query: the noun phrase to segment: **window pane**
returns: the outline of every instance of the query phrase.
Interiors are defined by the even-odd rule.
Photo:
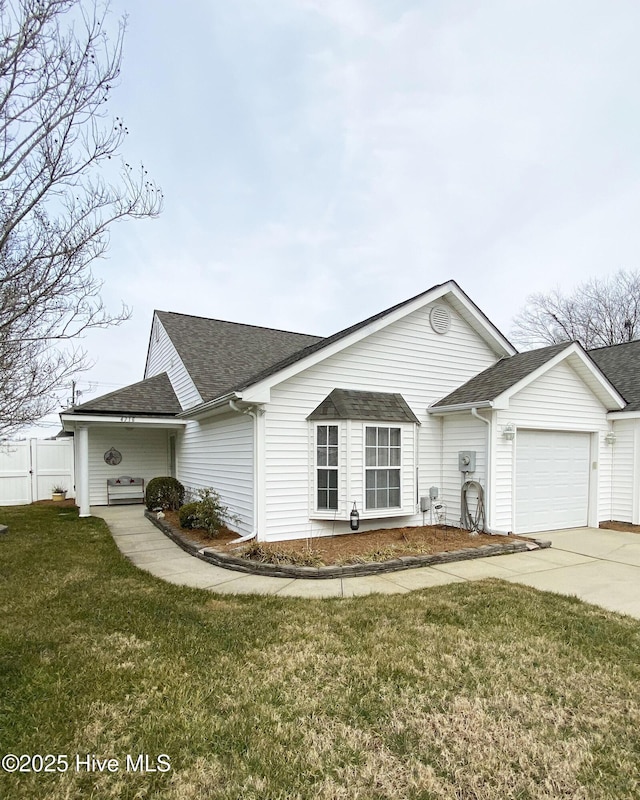
[[[369,509],[375,508],[375,490],[371,489],[366,489],[366,508]]]
[[[317,466],[327,466],[327,449],[324,447],[317,447]]]
[[[375,488],[376,482],[375,480],[376,472],[375,470],[366,470],[366,488],[371,489]]]
[[[400,488],[400,470],[390,470],[389,473],[388,486],[395,488]]]
[[[378,451],[378,463],[377,461],[378,466],[387,466],[389,462],[389,450],[385,448],[379,448]]]
[[[322,489],[318,489],[317,506],[320,509],[326,509],[328,506],[328,500],[327,491]]]
[[[329,489],[328,492],[328,509],[338,509],[338,494],[337,489]]]
[[[372,447],[366,447],[366,453],[365,460],[366,466],[376,466],[376,448]]]
[[[317,445],[325,445],[327,442],[327,426],[317,426]]]
[[[399,466],[401,463],[401,452],[399,448],[391,448],[390,453],[389,466]]]
[[[328,482],[327,486],[331,489],[337,489],[338,485],[338,474],[337,470],[327,470]]]
[[[387,489],[376,489],[376,508],[385,508],[389,506],[387,501],[388,495]]]
[[[385,447],[389,445],[389,428],[378,428],[378,445],[381,446],[385,446]]]
[[[391,428],[390,431],[390,445],[399,447],[401,443],[400,436],[400,428]]]
[[[376,446],[376,428],[370,427],[366,427],[366,446]]]
[[[389,489],[389,507],[400,507],[400,489]]]
[[[328,466],[338,466],[338,447],[328,447]]]
[[[328,479],[329,471],[321,469],[317,471],[318,483],[318,488],[322,489],[326,489],[328,485]]]
[[[328,427],[328,443],[331,445],[338,446],[338,426],[333,425]]]

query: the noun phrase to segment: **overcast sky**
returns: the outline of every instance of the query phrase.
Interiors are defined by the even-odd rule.
[[[111,99],[110,112],[123,117],[130,131],[123,154],[130,163],[142,162],[164,190],[165,210],[157,221],[127,222],[113,227],[109,255],[95,270],[105,281],[104,298],[115,310],[122,300],[133,308],[133,319],[116,329],[94,332],[83,341],[96,366],[78,379],[86,399],[142,379],[153,308],[323,335],[330,334],[453,277],[505,335],[528,294],[557,286],[568,289],[584,278],[640,267],[640,227],[637,222],[640,193],[640,47],[640,4],[635,0],[515,0],[185,0],[112,0],[113,17],[129,14],[121,81]]]

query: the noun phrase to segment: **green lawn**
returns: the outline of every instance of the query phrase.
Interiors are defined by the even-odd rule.
[[[318,601],[265,597],[231,597],[169,585],[134,568],[117,551],[102,520],[79,520],[74,510],[35,506],[0,509],[0,521],[10,524],[10,534],[0,538],[0,753],[68,755],[69,769],[64,773],[0,773],[0,798],[167,798],[184,799],[373,798],[639,798],[640,792],[640,623],[574,601],[495,581],[452,585],[406,595]],[[126,755],[169,756],[169,772],[127,772]],[[106,773],[76,769],[75,754],[118,759],[118,771]]]

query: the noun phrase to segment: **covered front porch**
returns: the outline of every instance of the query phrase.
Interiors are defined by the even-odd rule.
[[[60,416],[63,429],[74,436],[76,499],[82,517],[91,516],[90,506],[108,505],[107,481],[125,476],[143,480],[145,485],[154,477],[170,475],[175,476],[177,469],[176,459],[177,441],[187,422],[175,417],[182,410],[165,372],[133,385],[66,410]]]
[[[175,419],[157,418],[117,418],[101,417],[92,419],[73,414],[73,419],[63,418],[64,429],[74,433],[74,447],[76,490],[76,500],[82,517],[90,516],[90,506],[108,505],[107,481],[125,476],[132,478],[143,478],[145,486],[154,477],[176,474],[176,442],[184,423]]]

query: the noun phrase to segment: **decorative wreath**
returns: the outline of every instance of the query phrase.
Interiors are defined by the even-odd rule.
[[[108,465],[115,466],[120,464],[122,460],[122,454],[116,449],[112,447],[104,453],[104,460]]]

